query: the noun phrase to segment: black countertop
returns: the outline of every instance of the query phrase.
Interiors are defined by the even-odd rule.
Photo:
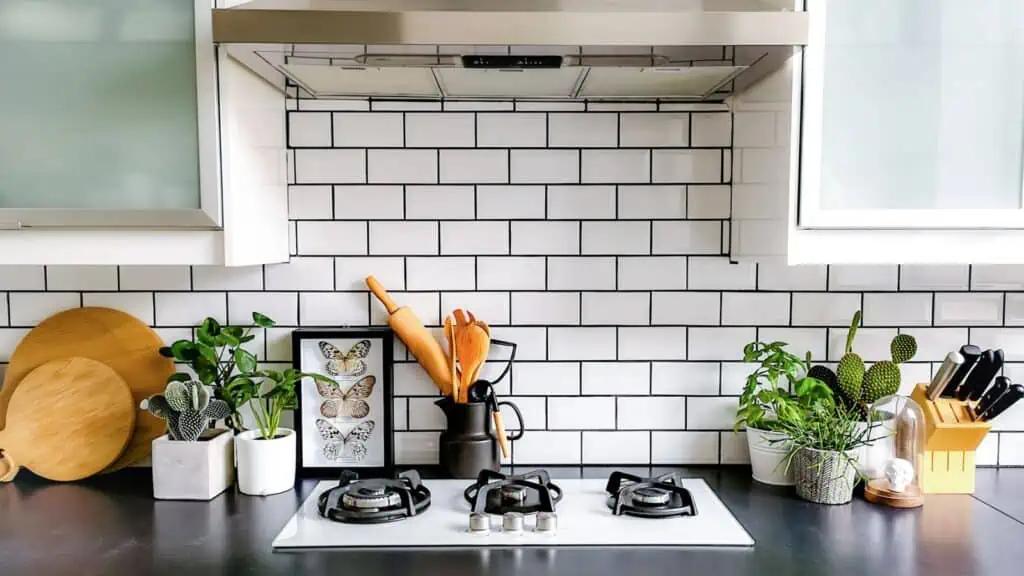
[[[753,484],[746,468],[684,468],[687,475],[704,477],[757,542],[755,548],[601,549],[400,550],[272,552],[271,541],[315,485],[315,481],[301,481],[295,491],[264,498],[227,493],[210,502],[152,501],[148,475],[135,470],[78,484],[49,484],[24,475],[15,484],[0,486],[0,574],[10,576],[26,574],[43,575],[195,574],[199,575],[322,574],[344,573],[359,576],[397,575],[542,574],[653,575],[666,574],[828,574],[935,575],[956,574],[1020,574],[1024,567],[1024,469],[979,470],[977,496],[929,496],[923,509],[893,511],[857,499],[849,506],[828,507],[803,502],[789,490]],[[557,477],[606,477],[610,469],[552,469]],[[646,474],[652,471],[641,467],[633,471]]]

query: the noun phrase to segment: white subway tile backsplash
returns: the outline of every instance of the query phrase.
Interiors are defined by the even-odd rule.
[[[738,111],[734,113],[733,134],[733,146],[740,148],[772,147],[776,145],[776,114],[768,111]]]
[[[760,290],[808,291],[825,290],[827,282],[827,266],[809,265],[791,266],[781,263],[759,263],[757,285]]]
[[[887,294],[881,293],[870,293],[864,295],[863,326],[929,326],[932,321],[932,295],[923,293],[904,294],[900,293]]]
[[[399,113],[333,113],[334,147],[354,147],[361,148],[384,147],[401,147],[403,143],[403,115]]]
[[[981,293],[934,293],[934,322],[936,326],[991,326],[1003,324],[1003,295],[996,293],[991,294]]]
[[[390,291],[390,295],[399,306],[409,307],[425,326],[440,326],[442,322],[440,312],[440,295],[436,292],[400,292]],[[371,324],[383,326],[388,324],[388,312],[375,298],[370,301]]]
[[[548,115],[549,128],[549,146],[554,147],[584,148],[589,147],[615,147],[617,143],[618,131],[618,115],[611,113],[559,113]]]
[[[393,290],[405,290],[405,263],[403,258],[397,257],[339,257],[334,260],[336,289],[341,290],[366,290],[365,280],[367,276],[373,275],[387,288]],[[267,278],[269,290],[270,278],[269,273]]]
[[[691,465],[718,464],[718,433],[712,432],[655,431],[651,435],[651,464],[686,464]]]
[[[489,147],[509,148],[542,147],[546,146],[547,130],[547,116],[542,113],[482,113],[477,115],[477,146],[482,148]]]
[[[1007,293],[1005,297],[1005,324],[1008,326],[1019,326],[1024,325],[1024,294],[1016,293]]]
[[[321,221],[298,221],[297,226],[297,236],[296,241],[298,253],[304,255],[354,255],[367,253],[367,222]],[[392,223],[374,223],[381,225],[387,225]]]
[[[792,297],[792,326],[848,326],[854,313],[861,308],[861,294],[823,293],[794,293]]]
[[[404,207],[405,196],[401,186],[349,186],[334,186],[334,218],[338,220],[379,220],[402,219],[405,215]],[[318,218],[329,218],[329,213],[321,214]],[[410,214],[408,218],[415,218]]]
[[[117,266],[46,266],[46,289],[52,291],[85,290],[97,291],[118,289]]]
[[[970,274],[968,265],[902,265],[900,272],[900,289],[907,291],[918,290],[941,291],[966,290],[968,287]]]
[[[117,309],[132,315],[148,325],[152,325],[154,321],[154,305],[153,294],[149,292],[101,292],[97,293],[86,293],[82,295],[82,305],[88,307],[104,307]],[[6,299],[0,299],[3,310],[2,323],[6,325]]]
[[[645,431],[617,431],[613,432],[585,431],[583,435],[583,464],[587,465],[640,464],[647,464],[650,459],[650,433]]]
[[[230,292],[227,299],[228,313],[228,323],[235,325],[253,325],[252,312],[259,312],[275,320],[281,326],[294,326],[298,324],[298,302],[296,293],[292,292]]]
[[[517,344],[516,357],[517,361],[544,360],[547,355],[547,336],[545,327],[490,327],[492,338],[513,342]],[[507,360],[511,351],[506,347],[495,344],[492,339],[492,345],[490,351],[489,358],[493,360]]]
[[[617,428],[621,430],[679,430],[685,428],[685,411],[686,399],[682,397],[619,397],[618,401],[617,414]]]
[[[227,298],[223,292],[164,293],[157,292],[155,296],[155,321],[158,326],[169,326],[188,327],[200,325],[206,317],[212,317],[223,323],[227,321],[226,306]],[[26,324],[20,316],[28,312],[30,317],[35,317],[35,321],[29,322],[33,324],[49,314],[58,310],[77,306],[77,296],[59,301],[50,300],[21,302],[19,296],[40,296],[27,294],[23,295],[11,293],[11,314],[12,325],[22,325]],[[14,316],[17,311],[19,317]]]
[[[198,291],[219,290],[263,290],[263,267],[259,266],[237,267],[207,266],[195,266],[192,271],[193,289]]]
[[[692,397],[687,400],[686,426],[687,430],[733,430],[737,405],[737,398],[724,396],[722,397]]]
[[[451,254],[502,255],[509,254],[510,246],[510,230],[508,222],[490,221],[467,221],[463,222],[441,222],[441,254],[447,255]]]
[[[582,294],[582,310],[581,325],[648,325],[650,318],[650,296],[646,293],[622,292],[590,292]]]
[[[964,344],[969,342],[967,328],[902,328],[900,332],[914,336],[917,341],[918,347],[917,355],[912,359],[916,362],[920,361],[941,362],[949,352],[957,350]]]
[[[785,293],[758,293],[728,292],[722,294],[722,325],[785,325],[789,323],[790,309],[790,295]]]
[[[760,327],[758,333],[759,339],[766,342],[780,341],[788,343],[787,350],[796,355],[803,357],[806,352],[811,351],[813,359],[819,361],[826,358],[828,339],[827,328],[794,328],[772,327]]]
[[[1000,466],[1024,466],[1024,433],[1003,433],[999,435],[998,448],[998,462]]]
[[[616,212],[616,190],[614,186],[549,186],[547,194],[547,218],[552,220],[569,219],[614,219]]]
[[[120,266],[119,271],[120,289],[125,291],[144,290],[191,290],[191,269],[187,266]],[[18,271],[17,281],[28,287],[29,276],[34,274],[32,270],[38,268],[39,276],[39,282],[38,289],[42,289],[42,267],[0,267],[0,271],[12,268],[24,269]],[[2,286],[2,289],[37,289],[35,288],[16,288],[12,286]]]
[[[971,343],[985,349],[1004,349],[1006,362],[1024,361],[1024,328],[971,328]]]
[[[571,292],[515,292],[511,294],[512,323],[523,325],[578,325],[580,321],[580,294]]]
[[[651,325],[720,325],[721,294],[714,292],[653,292],[651,306]]]
[[[604,327],[571,328],[567,327],[550,327],[548,331],[548,360],[616,360],[616,329]]]
[[[331,122],[331,114],[324,112],[293,112],[288,114],[288,145],[293,148],[312,147],[332,147]]]
[[[266,289],[278,291],[320,291],[333,289],[335,280],[335,261],[328,257],[294,257],[288,263],[267,265],[264,270]]]
[[[443,412],[434,403],[436,399],[428,397],[422,398],[408,398],[408,426],[409,430],[430,430],[443,431],[446,427],[446,420]]]
[[[547,410],[548,428],[554,430],[599,429],[616,429],[616,399],[612,397],[550,397],[547,402]]]
[[[896,290],[898,282],[898,267],[894,265],[831,265],[830,269],[829,282],[829,291],[861,291],[870,290],[875,291]]]
[[[519,255],[563,255],[580,254],[580,225],[575,222],[535,222],[531,221],[517,222],[513,221],[511,225],[511,253]]]
[[[625,327],[619,328],[618,337],[618,355],[620,360],[682,360],[687,358],[687,329],[682,327]]]
[[[473,147],[475,143],[475,122],[473,114],[449,113],[421,113],[407,114],[405,120],[405,146],[412,148],[442,148]]]
[[[299,184],[341,184],[366,183],[367,155],[366,150],[344,149],[299,149],[294,151],[294,164],[296,176],[294,183]]]
[[[686,219],[687,207],[687,197],[686,186],[620,186],[618,200],[618,219],[629,219],[654,220],[661,219]]]
[[[432,150],[400,149],[401,150],[372,149],[367,151],[367,182],[375,184],[438,184],[438,151]]]
[[[755,339],[756,328],[711,327],[689,328],[688,341],[689,345],[687,358],[691,360],[735,360],[742,359],[744,346]]]
[[[439,228],[438,223],[425,221],[417,222],[393,222],[380,221],[369,223],[369,255],[437,255],[439,250]]]
[[[980,291],[998,290],[1015,291],[1024,289],[1024,265],[974,265],[971,269],[970,289]]]
[[[437,465],[439,457],[439,432],[429,431],[431,432],[396,432],[394,439],[394,451],[396,464],[405,466],[426,465]]]
[[[616,286],[616,261],[614,257],[549,257],[547,261],[547,288],[551,290],[613,290]]]
[[[466,183],[497,184],[509,182],[509,153],[504,150],[495,150],[476,149],[472,150],[440,150],[440,183]]]
[[[442,294],[441,303],[441,308],[444,313],[460,308],[471,312],[481,320],[485,321],[489,324],[500,325],[508,325],[510,321],[510,298],[508,293],[496,292],[454,292]]]
[[[485,220],[496,219],[500,220],[531,219],[543,219],[546,211],[545,186],[476,186],[476,199],[477,219]]]
[[[695,183],[721,183],[727,181],[723,179],[723,157],[720,150],[683,150],[654,150],[652,160],[652,171],[651,176],[653,182],[671,184],[680,183],[684,184]]]
[[[650,254],[651,230],[649,222],[623,221],[582,222],[582,253],[597,255],[632,254]]]
[[[44,290],[46,286],[45,271],[43,266],[20,265],[22,266],[0,266],[0,290]],[[186,273],[184,289],[188,289],[188,267],[177,267],[178,270],[184,269]],[[144,270],[136,269],[140,276],[145,276]],[[137,275],[132,274],[132,279]],[[160,271],[156,269],[155,274]]]
[[[687,189],[687,217],[691,219],[729,219],[731,212],[731,191],[729,186],[709,185],[689,185]]]
[[[510,167],[511,183],[518,184],[546,184],[579,183],[580,179],[579,151],[573,150],[557,150],[530,149],[526,150],[511,150],[510,155]]]
[[[513,443],[513,452],[514,460],[519,463],[532,465],[569,464],[582,464],[581,432],[575,431],[532,431],[519,440]]]
[[[583,149],[582,154],[581,182],[586,183],[646,183],[651,181],[651,159],[649,150],[611,149]]]
[[[977,466],[996,466],[998,463],[998,454],[999,434],[987,434],[978,447],[975,454],[975,462]]]
[[[892,340],[897,334],[897,330],[893,328],[866,328],[862,327],[857,330],[852,350],[868,362],[884,360],[891,360],[891,354],[890,345]],[[848,329],[833,328],[829,330],[829,343],[828,360],[837,361],[844,355]]]
[[[470,257],[457,257],[423,258],[410,257],[406,259],[406,289],[411,290],[471,290],[475,288],[475,266],[474,259]]]
[[[653,362],[651,366],[651,394],[663,395],[714,396],[719,394],[720,364],[716,362]]]
[[[338,293],[326,293],[310,292],[299,294],[299,325],[304,326],[356,326],[368,324],[370,319],[369,310],[369,295],[362,292]]]
[[[655,290],[682,290],[687,288],[687,257],[670,256],[668,257],[618,257],[618,288],[624,290],[648,289]]]
[[[507,399],[515,404],[519,409],[526,430],[545,430],[547,419],[547,405],[546,398],[540,397],[508,397]],[[521,429],[520,421],[515,412],[507,404],[499,407],[508,433],[512,434]]]
[[[747,377],[756,370],[760,365],[756,363],[736,362],[724,362],[721,367],[721,384],[720,395],[735,396],[741,395],[745,386]],[[802,357],[799,348],[793,347],[788,351]],[[818,357],[819,361],[825,358],[824,353]],[[764,337],[763,340],[768,341]]]
[[[543,290],[545,286],[546,264],[544,257],[478,257],[477,262],[477,288],[481,290]]]
[[[623,147],[684,147],[688,145],[689,133],[689,115],[684,113],[627,113],[621,115],[620,127],[621,133],[619,145]]]
[[[395,396],[429,396],[435,399],[438,395],[438,390],[426,372],[415,362],[400,363],[395,364],[393,369],[394,391]]]
[[[645,396],[651,393],[650,386],[650,364],[646,362],[585,362],[582,366],[582,395],[614,395],[618,396],[629,395]]]
[[[754,289],[756,282],[757,265],[750,262],[732,263],[726,258],[689,258],[688,287],[692,290],[739,290]]]
[[[745,431],[725,431],[719,432],[720,444],[720,463],[724,465],[746,465],[750,463],[749,448]]]
[[[720,223],[716,221],[654,221],[652,225],[653,247],[653,254],[686,254],[703,255],[718,254],[722,252],[722,228]]]
[[[576,363],[546,363],[516,362],[512,369],[513,393],[522,396],[576,396],[580,394],[580,365]]]
[[[691,145],[699,147],[729,147],[732,143],[732,119],[728,113],[696,113],[691,115],[693,138]]]

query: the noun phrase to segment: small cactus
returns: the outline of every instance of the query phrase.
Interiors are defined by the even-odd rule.
[[[913,358],[917,351],[918,346],[915,337],[905,334],[899,334],[890,342],[891,361],[882,361],[875,364],[868,370],[864,377],[860,401],[865,406],[869,405],[884,397],[897,393],[901,384],[901,375],[899,364],[906,362]]]
[[[893,338],[890,345],[890,349],[892,357],[892,361],[897,364],[902,364],[912,359],[916,354],[918,347],[916,340],[913,336],[905,334],[899,334]]]
[[[210,422],[228,417],[231,413],[230,407],[225,401],[211,398],[209,390],[197,381],[173,381],[168,383],[164,393],[152,396],[141,403],[141,407],[156,416],[166,420],[168,425],[168,433],[171,440],[194,442],[198,440],[204,430],[209,426]]]
[[[847,337],[844,354],[837,367],[838,386],[843,397],[851,403],[856,403],[861,396],[862,390],[862,384],[865,374],[865,364],[862,358],[852,351],[852,345],[861,321],[861,311],[857,310],[853,316]]]

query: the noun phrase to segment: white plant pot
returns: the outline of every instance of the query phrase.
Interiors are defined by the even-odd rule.
[[[212,429],[204,432],[200,440],[196,442],[172,441],[165,435],[152,441],[152,469],[154,498],[165,500],[212,500],[234,482],[234,435],[227,429]]]
[[[871,429],[867,436],[868,444],[857,448],[854,452],[856,457],[856,464],[858,472],[869,479],[876,479],[884,477],[885,468],[895,453],[895,431],[896,421],[894,417],[886,420],[876,421],[871,424]],[[856,427],[858,433],[868,429],[868,422],[857,422]]]
[[[296,464],[296,437],[293,429],[279,428],[277,432],[278,436],[272,439],[261,439],[259,430],[252,430],[241,433],[236,438],[236,442],[239,489],[245,494],[262,496],[284,492],[293,488],[295,482]]]
[[[789,442],[778,442],[788,437],[784,433],[747,428],[746,433],[752,469],[752,476],[756,481],[771,485],[786,486],[794,485],[794,481],[792,471],[787,471],[787,464],[786,460],[790,447]]]

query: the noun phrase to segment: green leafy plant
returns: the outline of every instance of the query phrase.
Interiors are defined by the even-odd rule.
[[[167,385],[164,393],[151,396],[142,402],[141,407],[156,416],[167,420],[168,434],[171,440],[193,442],[198,440],[211,422],[229,416],[230,408],[227,402],[217,399],[212,399],[209,389],[201,383],[193,381],[182,382],[178,381],[171,381]]]
[[[281,416],[285,410],[294,410],[297,406],[297,397],[296,386],[305,377],[324,382],[335,382],[331,378],[318,374],[300,372],[292,367],[283,371],[265,370],[251,370],[235,376],[227,383],[226,391],[237,407],[249,404],[262,439],[272,439],[277,437]]]
[[[784,432],[788,437],[785,441],[790,443],[786,459],[787,469],[791,466],[793,457],[800,451],[804,449],[816,450],[822,452],[834,452],[840,454],[840,458],[851,464],[856,464],[856,457],[849,454],[853,451],[872,442],[869,432],[871,427],[858,426],[861,415],[856,409],[852,409],[841,402],[833,403],[818,403],[810,407],[804,419],[780,421],[780,431]],[[824,456],[818,465],[825,461]]]
[[[788,343],[776,341],[771,343],[751,342],[744,347],[744,361],[750,363],[756,362],[760,364],[747,378],[743,392],[740,397],[735,426],[776,431],[784,429],[787,422],[801,422],[809,408],[820,403],[832,404],[832,392],[825,383],[807,375],[811,357],[809,351],[804,359],[784,350]]]

